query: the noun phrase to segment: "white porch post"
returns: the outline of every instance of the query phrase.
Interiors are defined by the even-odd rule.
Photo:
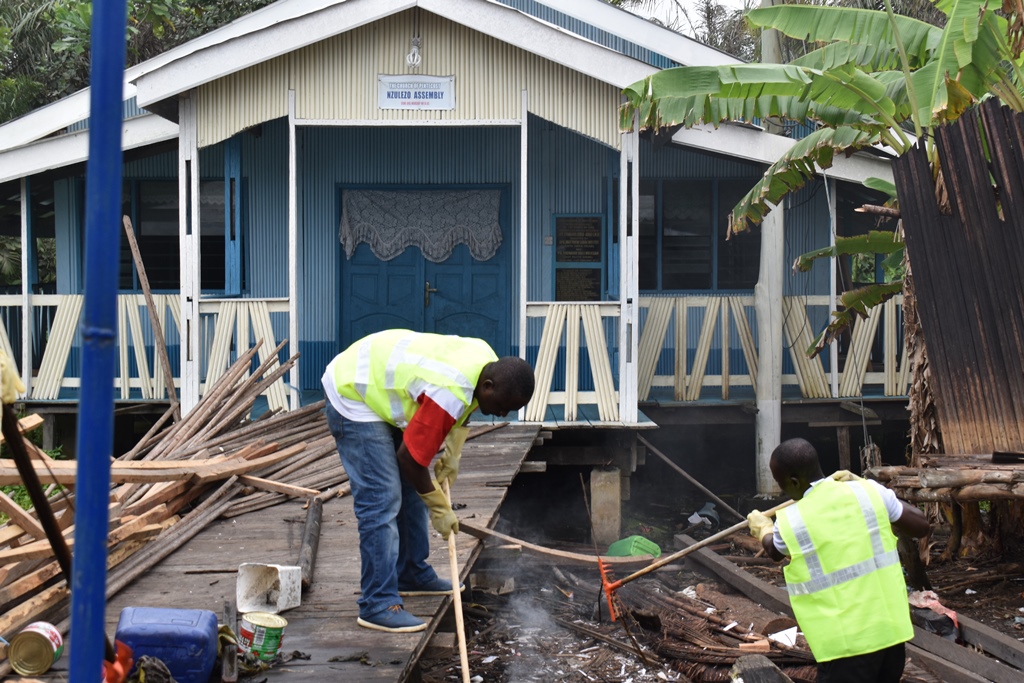
[[[22,314],[22,342],[21,365],[21,378],[26,388],[26,396],[31,395],[32,363],[32,334],[34,323],[34,318],[32,314],[32,293],[30,285],[29,260],[34,251],[31,247],[30,238],[29,214],[31,207],[28,177],[22,177],[20,183],[20,226],[21,244]],[[11,363],[16,360],[11,358]]]
[[[836,183],[822,173],[822,180],[825,184],[826,194],[829,202],[830,224],[830,246],[834,249],[836,242],[836,212],[837,208]],[[829,347],[830,380],[831,396],[835,398],[839,396],[838,343],[831,343]],[[829,261],[830,273],[830,280],[829,311],[837,311],[837,273],[838,261],[836,257],[832,256]]]
[[[640,142],[635,118],[633,131],[622,134],[620,160],[619,202],[620,286],[619,356],[619,419],[626,423],[637,422],[638,378],[636,359],[638,354],[638,309],[639,169],[638,158]]]
[[[289,354],[292,358],[299,352],[299,330],[298,311],[300,275],[299,271],[302,261],[300,257],[300,245],[298,233],[298,179],[295,114],[295,90],[288,90],[288,111],[289,139],[288,164],[288,245],[289,332]],[[300,384],[299,361],[294,364],[289,373],[290,389],[290,402],[292,411],[300,406],[299,388]]]
[[[522,89],[521,94],[520,133],[520,168],[519,191],[520,195],[519,218],[519,301],[518,309],[519,327],[519,357],[527,359],[527,321],[528,281],[528,239],[529,235],[528,224],[528,127],[529,97],[527,89]],[[518,411],[518,420],[525,420],[526,412],[525,407]]]
[[[784,206],[776,206],[765,218],[761,226],[762,230],[759,280],[755,287],[755,306],[758,334],[758,364],[756,398],[756,476],[758,495],[775,495],[779,490],[769,469],[770,455],[781,440],[781,386],[783,341],[782,312],[784,253]]]
[[[199,204],[199,156],[196,123],[196,90],[179,100],[179,165],[178,169],[179,187],[180,300],[181,311],[181,389],[180,402],[182,415],[186,414],[198,403],[200,394],[199,321],[199,300],[201,291],[199,237],[200,233]]]

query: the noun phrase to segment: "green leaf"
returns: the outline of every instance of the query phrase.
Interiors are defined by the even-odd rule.
[[[894,233],[885,231],[870,231],[866,234],[848,237],[836,236],[835,245],[805,253],[799,256],[793,266],[794,271],[805,272],[812,268],[814,260],[825,257],[835,257],[847,255],[872,254],[891,254],[904,248],[903,241],[898,241]]]
[[[905,277],[906,267],[904,261],[905,247],[893,252],[883,259],[881,265],[887,282],[901,280]]]
[[[839,300],[842,310],[833,312],[833,319],[830,323],[815,339],[812,345],[806,350],[806,354],[812,358],[822,351],[826,346],[837,338],[839,334],[852,325],[853,321],[857,318],[866,318],[869,309],[880,304],[901,293],[903,289],[903,281],[896,281],[882,284],[874,284],[861,288],[844,292]]]
[[[889,196],[890,200],[893,200],[897,199],[897,195],[896,188],[893,182],[875,177],[870,177],[865,180],[863,184],[870,189],[884,193]]]
[[[857,130],[851,127],[821,128],[796,143],[777,161],[769,167],[762,178],[740,201],[730,215],[729,233],[743,232],[751,226],[759,224],[771,209],[770,204],[777,204],[785,194],[802,187],[818,172],[817,168],[826,169],[831,167],[835,153],[855,150],[876,143],[879,138],[878,134]]]
[[[876,10],[808,5],[779,5],[752,10],[744,16],[751,25],[764,28],[772,28],[799,40],[831,44],[791,62],[825,70],[850,63],[875,71],[899,67],[892,26],[887,15]],[[897,15],[894,22],[904,43],[912,69],[925,63],[940,40],[942,30],[918,19]]]
[[[896,111],[896,105],[886,94],[887,84],[849,64],[825,71],[796,66],[773,64],[749,64],[714,67],[678,67],[661,71],[627,87],[623,92],[627,99],[620,113],[620,123],[625,131],[629,129],[634,113],[640,113],[640,127],[652,129],[677,125],[689,126],[704,122],[716,124],[725,119],[749,121],[776,116],[801,121],[808,117],[819,118],[833,126],[857,123],[868,128],[876,127]]]

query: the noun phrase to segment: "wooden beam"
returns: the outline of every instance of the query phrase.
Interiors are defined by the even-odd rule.
[[[519,546],[525,552],[566,563],[596,566],[598,556],[591,554],[584,554],[547,548],[512,537],[482,526],[478,526],[466,520],[459,520],[459,530],[477,538],[484,540],[490,538],[497,539],[503,542]],[[601,560],[606,564],[619,567],[626,566],[647,565],[654,561],[653,557],[649,555],[623,557],[615,556],[600,556]]]

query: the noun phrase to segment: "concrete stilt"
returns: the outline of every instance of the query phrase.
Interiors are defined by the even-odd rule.
[[[590,482],[590,501],[594,540],[599,545],[609,545],[620,538],[621,520],[622,487],[620,469],[611,467],[596,467],[591,471]]]

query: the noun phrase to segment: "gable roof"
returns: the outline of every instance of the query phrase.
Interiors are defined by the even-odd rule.
[[[270,23],[258,12],[230,24],[220,40],[143,71],[135,80],[139,105],[164,114],[161,102],[180,93],[403,11],[416,7],[557,63],[601,81],[622,88],[658,70],[654,67],[610,49],[501,3],[490,0],[298,0],[282,0],[274,6],[291,7],[297,10],[284,19]],[[641,36],[634,25],[633,33],[644,38],[667,30],[633,16],[646,32]],[[599,0],[584,0],[596,9],[606,6]],[[166,111],[165,115],[174,119],[176,112]],[[684,37],[673,34],[678,41]]]

